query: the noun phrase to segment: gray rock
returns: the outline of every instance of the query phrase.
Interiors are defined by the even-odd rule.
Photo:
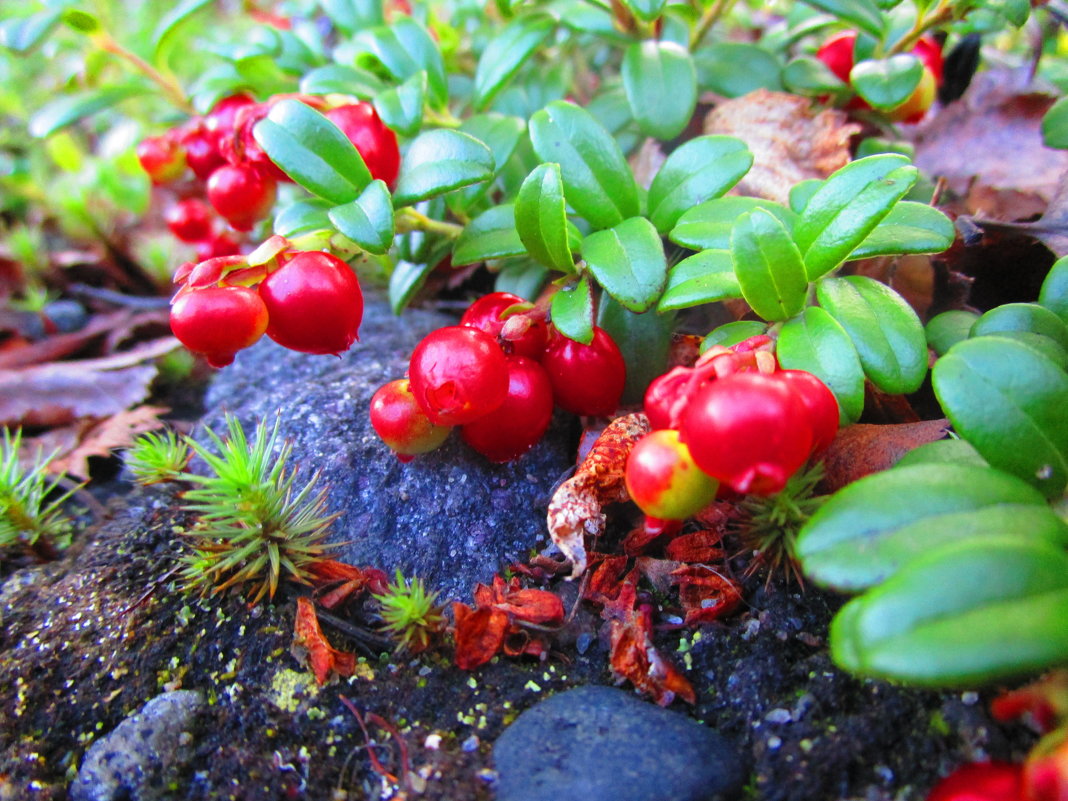
[[[339,358],[295,353],[266,340],[238,355],[234,364],[219,372],[207,396],[209,411],[203,420],[219,433],[224,430],[223,411],[234,413],[249,432],[258,420],[273,421],[279,414],[281,434],[293,443],[294,459],[304,477],[321,470],[321,482],[330,487],[329,506],[343,513],[332,529],[331,541],[346,543],[333,554],[342,561],[420,576],[447,599],[467,600],[476,581],[488,581],[497,570],[547,542],[545,515],[553,487],[572,465],[575,420],[560,414],[540,444],[522,458],[505,465],[493,465],[467,447],[455,432],[441,449],[402,465],[372,431],[368,417],[370,398],[383,383],[404,376],[411,352],[426,332],[457,321],[444,315],[421,310],[407,310],[400,319],[392,315],[383,300],[369,295],[358,344]]]
[[[498,773],[497,801],[559,801],[566,798],[587,801],[713,801],[738,789],[744,776],[741,754],[722,735],[682,715],[644,702],[629,693],[604,686],[589,686],[558,693],[521,714],[497,741],[492,750]]]
[[[152,801],[169,797],[168,778],[190,755],[186,743],[197,713],[206,703],[200,691],[179,690],[165,693],[149,701],[138,712],[124,720],[109,734],[94,743],[87,752],[77,776],[70,789],[71,801]]]

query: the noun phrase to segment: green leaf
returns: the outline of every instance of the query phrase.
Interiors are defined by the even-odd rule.
[[[849,255],[846,260],[852,260],[887,255],[934,253],[942,252],[952,245],[955,235],[952,221],[939,210],[926,204],[903,200],[896,203],[890,211]]]
[[[556,23],[551,17],[539,13],[515,18],[492,38],[480,57],[474,79],[474,96],[473,103],[476,110],[484,110],[508,84],[527,60],[543,43],[554,30]]]
[[[350,35],[365,28],[385,23],[382,0],[318,0],[323,10],[335,25],[345,33]]]
[[[925,336],[929,347],[939,356],[943,355],[955,344],[968,338],[973,324],[980,317],[976,313],[963,310],[950,310],[937,315],[929,320],[925,327]]]
[[[739,97],[761,88],[777,91],[782,89],[781,76],[783,64],[774,54],[756,45],[738,42],[716,42],[700,48],[693,54],[699,85],[702,89],[708,90],[729,98]]]
[[[516,230],[515,208],[513,204],[506,204],[488,209],[467,225],[455,243],[452,258],[453,265],[460,266],[492,259],[520,255],[527,252]]]
[[[549,270],[541,264],[529,259],[520,259],[506,264],[498,274],[494,286],[495,291],[502,292],[509,292],[530,301],[534,301],[539,295],[549,276]]]
[[[302,77],[300,83],[300,93],[314,95],[339,94],[353,95],[362,100],[367,100],[373,98],[386,89],[386,84],[371,72],[357,67],[337,64],[330,64],[312,70]]]
[[[848,23],[880,40],[882,36],[886,19],[877,5],[870,0],[804,0],[807,4],[832,15],[839,20]]]
[[[622,0],[622,2],[631,12],[637,18],[647,23],[654,22],[663,12],[666,0]]]
[[[664,41],[646,40],[631,44],[625,51],[622,67],[623,84],[632,113],[642,133],[652,137],[667,140],[679,135],[686,127],[693,115],[697,98],[697,84],[695,67],[688,51],[675,43]]]
[[[1038,540],[1061,546],[1068,544],[1068,526],[1052,512],[1041,493],[1015,477],[984,466],[940,463],[901,467],[869,475],[844,487],[829,499],[801,529],[795,549],[806,575],[821,585],[845,592],[855,592],[881,583],[913,559],[942,544],[976,537],[1011,535],[1021,540]]]
[[[425,28],[409,16],[399,16],[388,25],[381,25],[358,32],[352,40],[352,47],[373,57],[398,81],[404,81],[422,71],[427,72],[427,83],[430,99],[435,106],[443,107],[448,99],[447,82],[443,60],[437,45]]]
[[[1068,325],[1056,314],[1042,305],[1034,303],[1008,303],[994,308],[988,311],[975,321],[970,331],[971,337],[1004,332],[1031,332],[1044,335],[1052,339],[1064,349],[1068,349]]]
[[[831,624],[830,643],[833,659],[844,668],[857,674],[935,686],[957,685],[966,686],[1033,673],[1068,659],[1068,559],[1064,551],[1045,543],[1012,539],[987,538],[948,544],[916,559],[884,584],[845,606]]]
[[[335,204],[343,204],[355,200],[371,180],[370,174],[359,153],[349,139],[325,116],[299,101],[287,99],[274,104],[267,116],[254,126],[253,135],[270,159],[291,178],[310,192]]]
[[[668,358],[675,319],[675,314],[634,313],[617,302],[609,294],[601,297],[598,307],[598,325],[607,332],[620,349],[626,366],[626,379],[621,404],[642,404],[649,383],[668,370]]]
[[[730,136],[702,136],[690,140],[674,150],[663,163],[650,185],[648,195],[649,218],[663,235],[672,230],[685,212],[704,202],[721,196],[741,179],[752,165],[753,156],[743,141]]]
[[[875,108],[886,110],[895,108],[905,102],[913,93],[918,85],[923,74],[923,64],[916,56],[909,53],[900,53],[881,60],[863,60],[854,65],[850,73],[850,83],[860,96]]]
[[[1013,474],[1036,486],[1048,497],[1055,497],[1063,491],[1068,480],[1068,420],[1064,413],[1064,400],[1068,395],[1068,375],[1046,356],[1024,344],[1001,337],[981,337],[960,342],[936,362],[931,379],[935,394],[958,433],[972,444],[992,466]]]
[[[515,152],[526,130],[526,124],[523,119],[494,112],[475,115],[464,120],[459,130],[479,140],[489,147],[493,155],[495,167],[494,174],[499,176]],[[447,200],[449,208],[456,213],[465,214],[478,205],[495,186],[495,182],[487,182],[483,184],[470,186],[449,194]],[[510,197],[515,194],[506,190],[506,196]]]
[[[798,316],[787,321],[780,330],[776,350],[780,365],[786,369],[804,370],[817,376],[831,389],[839,403],[840,421],[843,425],[858,421],[863,410],[865,397],[864,384],[864,372],[853,341],[837,321],[824,309],[812,306],[807,308]]]
[[[44,11],[25,17],[12,18],[0,21],[0,45],[9,49],[20,55],[28,53],[39,45],[55,28],[63,15],[61,9],[51,11]]]
[[[81,9],[68,7],[62,12],[62,22],[69,27],[74,30],[84,34],[93,34],[100,30],[101,27],[99,19],[93,14]]]
[[[336,206],[329,211],[329,218],[338,231],[368,252],[377,255],[385,254],[391,247],[395,233],[395,221],[391,197],[387,186],[382,180],[373,180],[363,191],[358,198],[347,204]]]
[[[894,154],[884,154],[854,161],[832,174],[810,199],[794,228],[795,240],[803,255],[810,280],[815,280],[840,265],[850,254],[890,212],[895,203],[908,192],[918,175],[916,168],[908,165],[904,157]]]
[[[414,136],[422,126],[424,114],[424,105],[427,86],[427,75],[425,71],[420,71],[396,87],[378,93],[373,100],[376,111],[387,126],[403,136]]]
[[[62,96],[50,102],[33,115],[29,123],[29,131],[32,136],[40,138],[48,137],[61,129],[117,104],[122,101],[137,95],[143,96],[146,91],[143,85],[129,85],[111,86],[87,92]]]
[[[894,467],[904,467],[925,464],[959,464],[972,465],[985,468],[990,468],[988,464],[969,442],[961,439],[947,438],[923,444],[907,452],[895,463]]]
[[[1068,325],[1068,257],[1063,257],[1055,262],[1050,269],[1041,287],[1038,300],[1040,304],[1054,312]]]
[[[897,292],[879,282],[865,276],[849,276],[844,278],[827,278],[817,283],[817,297],[820,303],[850,336],[856,348],[865,373],[878,387],[891,394],[914,392],[920,387],[927,370],[927,347],[922,325],[915,312]]]
[[[565,287],[555,293],[552,298],[550,311],[553,324],[560,333],[582,344],[591,344],[593,337],[593,304],[590,284],[588,276],[584,276],[576,283]]]
[[[805,305],[808,283],[804,264],[789,232],[775,216],[766,210],[757,208],[739,218],[732,231],[730,252],[738,282],[744,298],[758,315],[768,321],[784,321],[800,312]]]
[[[633,217],[605,230],[594,232],[582,241],[582,256],[591,272],[606,292],[631,311],[644,312],[655,304],[666,284],[667,264],[662,242],[654,226],[645,217]]]
[[[395,206],[402,206],[491,178],[494,170],[493,154],[485,144],[467,134],[447,129],[437,129],[422,133],[412,142],[403,161],[394,194]]]
[[[332,225],[328,213],[330,208],[329,203],[316,199],[305,199],[291,204],[283,209],[276,215],[273,226],[274,233],[288,238],[319,231],[331,231]]]
[[[529,175],[520,188],[516,202],[516,224],[520,238],[530,255],[547,266],[566,272],[574,272],[574,259],[569,245],[563,183],[559,164],[541,164]]]
[[[791,211],[773,201],[741,196],[728,196],[707,201],[692,208],[681,216],[669,235],[669,239],[674,243],[697,250],[709,249],[720,250],[729,250],[731,232],[737,219],[743,215],[757,208],[764,209],[778,218],[789,231],[794,224],[797,216]]]
[[[433,270],[435,266],[435,262],[419,263],[414,263],[406,261],[398,261],[390,277],[388,289],[388,296],[391,308],[394,314],[400,314],[408,305],[425,282],[427,277]]]
[[[559,163],[564,184],[565,197],[570,206],[596,228],[608,228],[640,213],[637,185],[619,147],[609,133],[585,110],[568,102],[555,101],[533,115],[529,127],[533,147],[542,161]]]
[[[716,345],[727,347],[736,344],[754,336],[765,334],[767,330],[767,324],[759,321],[737,321],[720,325],[707,334],[702,343],[700,351],[703,354]]]
[[[666,286],[657,307],[659,313],[728,299],[742,297],[730,252],[726,250],[704,250],[681,261],[669,270]]]
[[[1047,147],[1059,149],[1068,149],[1068,97],[1061,97],[1044,115],[1041,128],[1044,143]]]
[[[817,179],[806,179],[794,185],[790,190],[788,199],[790,209],[797,214],[802,213],[808,202],[811,198],[819,189],[822,185],[824,181]]]
[[[157,25],[153,34],[153,44],[154,60],[158,62],[162,54],[171,47],[182,24],[190,19],[199,11],[211,5],[211,0],[184,0],[172,8],[165,14]]]
[[[790,60],[783,69],[782,81],[786,89],[795,93],[809,96],[839,93],[845,91],[847,87],[824,63],[815,57],[807,56],[802,56]]]

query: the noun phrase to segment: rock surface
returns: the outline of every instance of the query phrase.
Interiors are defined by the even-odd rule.
[[[683,715],[654,706],[621,690],[600,686],[587,686],[559,693],[524,712],[498,739],[492,751],[499,775],[497,801],[557,801],[563,798],[580,798],[586,801],[708,801],[726,796],[739,787],[745,774],[739,752],[723,736]]]
[[[493,465],[471,450],[454,433],[442,448],[402,465],[376,436],[367,418],[371,396],[383,383],[404,376],[411,351],[427,331],[456,322],[451,316],[410,309],[398,321],[381,298],[368,297],[359,343],[339,358],[294,353],[266,340],[239,355],[233,365],[220,372],[208,395],[205,422],[218,432],[225,430],[224,411],[236,415],[248,432],[259,419],[272,423],[279,414],[282,435],[293,443],[294,460],[304,477],[321,470],[323,484],[329,486],[328,506],[343,513],[333,528],[332,541],[346,544],[334,553],[339,560],[422,577],[446,599],[468,600],[475,582],[490,580],[494,572],[547,542],[545,514],[552,490],[572,464],[575,432],[574,419],[559,415],[542,441],[524,457],[505,465]]]

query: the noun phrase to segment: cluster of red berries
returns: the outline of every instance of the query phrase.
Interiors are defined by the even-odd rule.
[[[373,428],[403,462],[440,446],[453,426],[459,426],[463,441],[493,462],[502,463],[519,457],[539,441],[550,423],[554,405],[580,415],[609,415],[616,410],[625,385],[625,363],[617,345],[603,329],[595,328],[592,342],[588,346],[566,338],[545,321],[544,311],[514,294],[497,292],[484,296],[469,307],[458,324],[428,333],[412,353],[407,378],[395,380],[380,388],[372,399],[370,417]]]
[[[356,339],[363,314],[363,299],[360,285],[351,267],[330,253],[314,251],[291,251],[281,248],[266,264],[251,267],[243,256],[216,257],[196,264],[187,263],[176,272],[175,281],[181,285],[172,303],[170,322],[173,333],[189,350],[204,355],[213,368],[230,365],[236,352],[257,342],[264,333],[278,344],[297,351],[315,354],[337,354],[349,348]]]
[[[160,136],[147,138],[136,147],[139,161],[155,185],[173,184],[184,176],[188,166],[195,179],[177,189],[184,196],[164,212],[167,225],[178,239],[195,246],[199,261],[239,253],[239,243],[216,224],[219,216],[236,232],[247,232],[269,213],[276,199],[278,182],[290,180],[269,158],[252,135],[254,127],[284,94],[260,103],[246,94],[237,94],[219,101],[206,116],[197,116]],[[326,115],[353,143],[362,156],[373,178],[380,179],[392,186],[399,172],[400,157],[396,135],[382,122],[372,104],[366,102],[350,103],[328,109],[321,98],[301,95],[296,98]]]
[[[778,369],[769,336],[752,337],[730,349],[718,346],[705,353],[693,368],[677,367],[652,382],[645,395],[645,411],[653,431],[637,443],[629,456],[625,477],[629,495],[648,516],[663,520],[682,520],[698,512],[714,499],[721,485],[741,494],[771,495],[782,490],[788,479],[814,455],[829,447],[839,426],[839,408],[833,393],[816,376],[804,371]]]

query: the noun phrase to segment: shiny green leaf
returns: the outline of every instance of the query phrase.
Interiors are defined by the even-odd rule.
[[[137,95],[144,95],[146,90],[142,84],[111,86],[86,92],[61,96],[50,102],[33,115],[29,123],[29,132],[33,137],[43,138],[79,121]]]
[[[730,252],[726,250],[704,250],[681,261],[669,270],[667,283],[656,310],[662,312],[695,306],[712,302],[741,297],[741,291]]]
[[[545,42],[556,26],[556,21],[546,15],[536,14],[514,18],[489,41],[479,60],[474,79],[474,107],[478,110],[485,109],[511,80],[533,53]]]
[[[1056,313],[1037,303],[1008,303],[994,308],[986,312],[975,321],[970,331],[971,337],[1004,332],[1030,332],[1044,335],[1052,339],[1064,349],[1068,349],[1068,326]]]
[[[1053,264],[1042,284],[1039,295],[1038,302],[1058,315],[1068,325],[1068,257],[1063,257]]]
[[[645,217],[633,217],[605,230],[594,232],[582,241],[582,256],[591,272],[606,292],[631,311],[644,312],[655,304],[666,284],[667,264],[662,242],[654,226]]]
[[[671,152],[653,179],[648,192],[648,216],[661,234],[671,231],[685,212],[708,200],[719,197],[736,184],[752,166],[753,156],[743,141],[730,136],[702,136],[690,140]]]
[[[183,24],[191,18],[198,12],[212,4],[210,0],[183,0],[165,13],[156,26],[153,36],[153,45],[154,59],[158,63],[162,54],[172,47]]]
[[[699,87],[730,98],[742,96],[758,89],[777,91],[782,89],[781,75],[784,64],[774,54],[754,44],[724,41],[712,43],[700,48],[693,54]]]
[[[291,204],[280,211],[275,218],[273,228],[275,234],[289,238],[318,231],[329,231],[333,227],[328,214],[331,204],[318,199],[305,199]]]
[[[670,232],[669,239],[674,243],[697,250],[710,249],[727,251],[730,247],[730,235],[736,220],[744,214],[758,208],[764,209],[774,215],[790,231],[797,217],[791,210],[771,201],[743,196],[728,196],[704,202],[685,212]]]
[[[900,53],[881,60],[863,60],[854,65],[850,74],[850,83],[861,97],[876,108],[886,110],[893,109],[905,102],[915,91],[923,74],[924,67],[919,58],[910,53]]]
[[[865,395],[864,386],[864,372],[853,341],[843,328],[826,310],[819,307],[807,307],[801,314],[787,321],[780,330],[776,350],[780,365],[786,369],[804,370],[817,376],[831,389],[839,403],[841,423],[845,425],[857,421],[863,411]]]
[[[848,23],[878,39],[882,38],[883,30],[886,23],[886,18],[877,5],[871,0],[804,0],[807,4],[832,15],[839,20]]]
[[[425,71],[420,71],[399,85],[380,92],[374,97],[373,104],[383,122],[390,128],[403,136],[409,137],[416,135],[422,126],[427,85],[427,76]]]
[[[759,321],[737,321],[720,325],[707,334],[702,342],[700,350],[702,354],[706,352],[715,345],[720,345],[727,347],[736,344],[754,336],[765,334],[767,330],[767,324]]]
[[[422,133],[412,142],[403,160],[394,195],[395,206],[402,206],[491,178],[494,170],[493,154],[485,144],[467,134],[447,129],[437,129]]]
[[[668,370],[668,359],[675,319],[675,314],[635,313],[620,304],[609,295],[603,295],[598,305],[597,324],[606,331],[619,348],[626,366],[626,378],[621,404],[641,404],[649,384]]]
[[[789,232],[776,217],[764,209],[756,208],[739,218],[732,231],[730,252],[738,282],[744,298],[758,315],[768,321],[784,321],[800,312],[805,305],[808,283],[804,264]]]
[[[520,255],[527,252],[516,230],[515,208],[511,203],[489,209],[481,214],[465,227],[455,244],[452,257],[453,265],[460,266],[492,259]]]
[[[846,260],[851,260],[886,255],[937,253],[944,251],[952,245],[955,235],[952,221],[939,210],[926,204],[902,200],[895,204],[889,213],[848,256]]]
[[[388,188],[382,180],[373,180],[363,191],[357,199],[347,204],[336,206],[329,211],[329,218],[338,231],[370,253],[378,255],[385,254],[391,247],[395,233],[395,220],[391,197]]]
[[[363,52],[378,62],[398,81],[405,81],[421,71],[426,71],[429,96],[434,106],[443,107],[447,100],[447,81],[441,53],[426,28],[409,16],[399,16],[388,25],[382,25],[359,31],[352,40],[353,47],[359,52]]]
[[[408,305],[425,282],[427,277],[433,270],[435,266],[435,262],[417,263],[405,261],[399,261],[394,268],[390,278],[388,289],[388,296],[391,308],[394,314],[399,314]]]
[[[807,95],[833,94],[837,92],[843,92],[847,87],[824,63],[815,57],[807,56],[800,56],[789,61],[783,69],[782,81],[786,89],[798,94]]]
[[[550,312],[553,325],[564,335],[583,344],[591,344],[593,337],[593,304],[590,284],[588,276],[583,276],[577,283],[566,286],[552,296]]]
[[[387,88],[384,82],[370,71],[356,67],[337,64],[331,64],[311,70],[302,77],[300,83],[300,93],[315,95],[338,94],[352,95],[363,100],[371,99]]]
[[[500,292],[509,292],[530,301],[535,301],[549,278],[549,270],[541,264],[529,259],[517,259],[505,264],[497,276],[494,286],[494,290]]]
[[[622,67],[623,84],[632,113],[642,133],[648,136],[665,140],[674,138],[684,130],[693,115],[697,98],[697,84],[695,67],[688,51],[679,45],[666,41],[646,40],[631,44],[625,51]]]
[[[980,316],[976,313],[964,310],[950,310],[932,317],[925,326],[925,335],[928,345],[938,355],[943,355],[955,344],[968,338],[973,324]]]
[[[522,184],[516,200],[516,225],[520,237],[527,250],[533,257],[547,266],[566,272],[574,272],[574,259],[569,245],[563,183],[559,164],[542,164],[535,169]]]

